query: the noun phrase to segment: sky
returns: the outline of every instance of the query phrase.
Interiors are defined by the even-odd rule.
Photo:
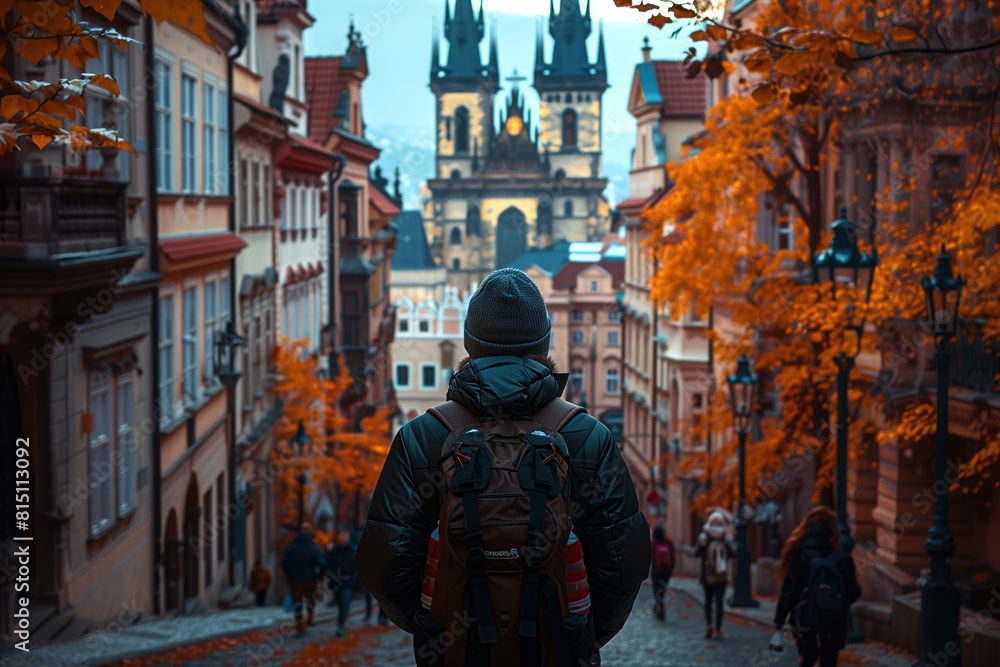
[[[434,144],[434,97],[429,87],[432,34],[442,34],[445,0],[310,0],[307,10],[317,21],[304,35],[306,56],[341,55],[346,51],[348,26],[352,17],[367,46],[369,76],[362,88],[362,113],[370,140],[384,150],[377,163],[387,175],[400,166],[405,208],[415,208],[421,183],[433,174]],[[661,31],[643,22],[644,14],[614,7],[613,0],[592,0],[593,33],[588,42],[591,61],[596,57],[598,22],[603,19],[610,89],[604,93],[604,171],[610,185],[605,193],[612,204],[627,198],[629,163],[635,137],[635,121],[627,112],[627,100],[635,65],[641,61],[643,37],[649,36],[653,59],[681,59],[691,43],[685,37],[671,38],[673,25]],[[536,21],[548,13],[549,0],[484,0],[487,32],[480,49],[485,63],[491,25],[495,21],[498,39],[501,82],[504,87],[497,100],[504,101],[511,84],[504,80],[515,71],[529,79],[520,85],[536,118],[539,99],[530,85],[534,67]],[[551,40],[546,33],[546,57],[551,58]],[[442,35],[442,61],[447,57],[447,47]],[[477,12],[480,0],[473,0]]]

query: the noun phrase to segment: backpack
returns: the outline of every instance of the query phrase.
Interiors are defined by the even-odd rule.
[[[656,544],[653,555],[653,567],[655,572],[672,572],[674,565],[674,557],[673,548],[670,542],[666,542],[661,544]]]
[[[596,652],[596,640],[583,641],[594,633],[585,616],[569,614],[566,578],[567,542],[571,527],[569,512],[569,452],[559,430],[584,409],[557,398],[528,420],[482,419],[453,400],[427,410],[451,431],[442,448],[439,471],[440,500],[438,564],[429,614],[437,626],[448,628],[442,664],[451,667],[466,665],[569,665],[589,643],[585,665]],[[460,620],[461,631],[454,631]]]
[[[711,584],[727,583],[729,574],[729,557],[727,545],[723,539],[710,539],[706,545],[705,568],[705,583]]]
[[[810,559],[808,577],[802,594],[798,612],[798,625],[808,629],[827,630],[838,627],[843,623],[845,615],[851,602],[848,595],[838,564],[841,559],[849,556],[840,551],[835,551],[825,557],[817,554]]]

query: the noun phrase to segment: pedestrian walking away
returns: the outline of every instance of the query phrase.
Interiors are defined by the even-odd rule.
[[[358,588],[359,584],[354,563],[355,549],[351,544],[350,533],[342,530],[337,535],[336,544],[327,555],[326,564],[326,571],[330,589],[338,606],[338,616],[337,637],[345,637],[345,628],[349,615],[354,593]]]
[[[854,563],[851,557],[840,549],[840,540],[836,513],[825,507],[817,507],[812,510],[793,532],[784,545],[778,567],[778,578],[782,583],[774,622],[779,632],[788,620],[798,646],[801,667],[812,667],[818,660],[821,667],[835,667],[840,649],[844,648],[849,622],[850,606],[860,597],[861,591],[857,581]]]
[[[255,595],[256,601],[256,606],[260,607],[265,605],[266,601],[267,591],[271,584],[272,580],[272,574],[270,570],[262,565],[261,561],[257,560],[252,568],[249,579],[248,588]]]
[[[724,597],[728,582],[730,558],[735,557],[735,548],[728,534],[728,522],[721,512],[715,511],[709,516],[697,541],[696,556],[700,558],[700,581],[704,590],[704,609],[706,626],[705,639],[712,638],[722,639],[723,635],[721,628],[724,611]]]
[[[654,596],[654,615],[660,620],[665,620],[666,606],[666,592],[674,567],[674,547],[673,542],[667,534],[664,524],[658,524],[654,529],[652,535],[652,563],[651,574]]]
[[[294,607],[294,614],[297,630],[300,634],[305,632],[307,626],[312,624],[318,580],[326,570],[327,564],[321,548],[315,543],[311,524],[306,523],[302,525],[299,533],[286,549],[281,563],[283,572],[288,584]]]
[[[548,357],[551,325],[544,301],[532,280],[519,269],[500,269],[487,276],[470,299],[465,324],[465,347],[470,356],[461,362],[450,380],[445,402],[403,425],[395,437],[374,492],[355,560],[361,580],[396,625],[414,635],[413,648],[418,666],[507,665],[599,665],[599,649],[622,629],[650,567],[650,533],[626,465],[609,429],[580,408],[559,398],[568,379]],[[474,619],[460,634],[448,629],[457,619]]]

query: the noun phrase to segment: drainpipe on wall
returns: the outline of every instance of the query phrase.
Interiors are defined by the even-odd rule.
[[[337,195],[336,183],[342,176],[346,161],[343,155],[336,153],[338,164],[332,171],[327,172],[328,206],[327,216],[328,220],[328,297],[328,341],[329,345],[328,362],[328,377],[333,377],[337,371],[336,366],[337,358],[336,351],[337,347],[336,340],[337,322],[336,297],[338,285],[340,236],[337,221],[337,214],[339,207],[339,199]]]
[[[155,360],[151,363],[150,377],[153,399],[155,427],[152,438],[152,490],[152,517],[154,538],[153,551],[153,613],[159,615],[163,613],[161,587],[163,565],[162,514],[162,488],[160,452],[161,444],[160,416],[161,405],[157,411],[159,396],[158,391],[160,379],[159,359],[155,351],[158,347],[158,340],[160,324],[159,301],[160,296],[159,289],[160,279],[158,278],[152,292],[151,327],[153,334],[152,344]],[[156,135],[155,96],[149,93],[146,97],[147,143],[147,201],[149,221],[149,233],[150,271],[159,275],[157,164],[155,157]],[[155,77],[154,37],[155,37],[153,20],[144,16],[145,68],[148,76]]]
[[[229,231],[236,234],[238,230],[235,199],[233,195],[233,169],[235,158],[234,102],[233,98],[234,62],[242,53],[246,46],[249,37],[247,27],[241,18],[237,4],[235,15],[231,16],[223,10],[218,10],[234,30],[236,40],[233,51],[227,53],[227,125],[229,136],[227,143],[228,152],[226,168],[229,175],[227,179],[227,195],[230,199],[228,207],[228,223]],[[236,412],[234,408],[228,416],[229,428],[229,465],[230,469],[228,498],[230,506],[234,511],[238,509],[237,476],[238,459],[236,439],[237,433]],[[240,582],[236,582],[236,549],[234,524],[230,524],[227,531],[229,548],[228,571],[230,587],[243,583],[244,577],[240,576]],[[229,261],[229,270],[231,278],[229,282],[231,318],[235,315],[237,302],[237,265],[235,256]],[[227,395],[227,406],[235,406],[235,400]],[[238,520],[245,522],[246,516],[240,511]],[[235,391],[235,385],[226,389],[227,393]],[[234,331],[237,324],[234,320]]]

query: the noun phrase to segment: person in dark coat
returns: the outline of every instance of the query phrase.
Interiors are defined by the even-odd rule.
[[[640,510],[631,477],[611,432],[591,415],[578,414],[560,430],[570,452],[570,515],[583,551],[592,604],[590,615],[598,646],[603,646],[622,629],[650,567],[649,525]],[[551,329],[546,308],[538,289],[527,275],[517,269],[500,269],[487,276],[470,300],[465,323],[465,347],[471,357],[462,362],[451,380],[446,396],[481,416],[508,419],[528,419],[561,394],[568,376],[554,373],[554,365],[547,357]],[[355,560],[362,581],[398,627],[414,634],[414,617],[421,608],[421,592],[429,539],[439,520],[439,459],[448,431],[434,416],[426,413],[405,424],[395,436],[371,500],[369,513]],[[418,665],[427,662],[420,652],[421,636],[419,631],[413,642]]]
[[[350,534],[346,531],[340,531],[337,536],[336,546],[328,553],[326,563],[327,575],[331,591],[334,595],[338,606],[338,623],[337,636],[342,638],[345,634],[345,627],[349,614],[353,596],[359,585],[356,569],[354,563],[355,549],[350,542]]]
[[[651,572],[654,596],[654,615],[660,620],[665,620],[666,602],[666,590],[672,575],[674,564],[674,548],[672,540],[667,534],[664,524],[658,524],[654,529],[652,535],[653,564]]]
[[[796,613],[803,602],[803,594],[808,582],[811,561],[815,558],[827,558],[840,548],[836,513],[826,507],[817,507],[812,510],[793,532],[784,545],[778,567],[778,577],[782,584],[774,621],[776,628],[780,631],[787,619],[791,621],[801,660],[800,667],[812,667],[819,660],[821,667],[835,667],[839,651],[845,644],[848,627],[849,607],[838,621],[827,627],[815,628],[800,627]],[[858,584],[853,560],[846,555],[835,559],[849,606],[862,594]]]
[[[302,526],[299,533],[285,551],[281,565],[292,597],[297,631],[304,634],[307,625],[311,625],[313,618],[317,584],[327,566],[322,550],[314,541],[312,526],[307,523]],[[307,611],[303,619],[303,601]]]
[[[721,626],[724,613],[723,602],[729,576],[729,560],[735,557],[735,548],[727,534],[727,521],[721,512],[716,511],[709,516],[697,540],[696,556],[700,558],[700,582],[703,586],[706,629],[705,638],[723,639]],[[713,624],[713,605],[714,607],[714,627]]]

